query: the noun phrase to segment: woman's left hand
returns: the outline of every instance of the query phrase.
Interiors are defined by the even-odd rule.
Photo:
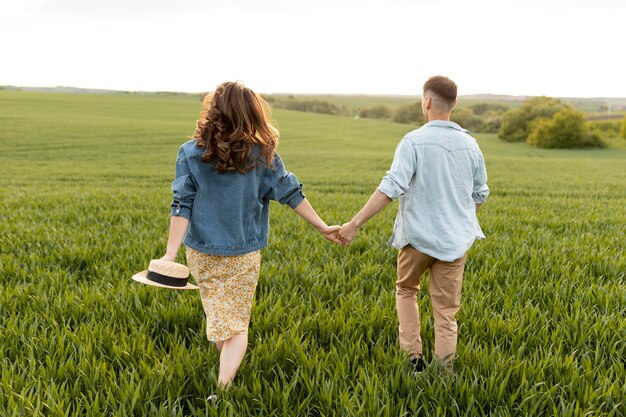
[[[333,225],[335,226],[327,226],[321,229],[320,232],[326,239],[335,243],[342,244],[341,240],[339,240],[338,236],[338,232],[341,228],[341,226],[337,225]]]

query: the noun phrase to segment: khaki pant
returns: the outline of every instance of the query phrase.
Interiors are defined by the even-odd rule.
[[[435,332],[435,345],[434,354],[436,359],[447,362],[453,362],[456,353],[457,335],[457,324],[455,316],[460,307],[461,291],[464,268],[467,254],[452,262],[441,261],[418,251],[411,246],[406,246],[400,250],[397,263],[396,305],[399,322],[399,337],[401,349],[409,353],[411,357],[422,356],[422,342],[420,334],[420,323],[419,310],[417,304],[417,293],[420,289],[420,280],[426,270],[430,268],[429,286],[434,318]]]

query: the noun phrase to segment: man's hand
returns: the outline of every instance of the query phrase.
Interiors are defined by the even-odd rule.
[[[353,240],[356,236],[360,228],[352,221],[351,222],[345,223],[338,232],[338,238],[344,245],[351,246]]]
[[[334,226],[326,226],[319,230],[322,235],[328,240],[338,244],[342,244],[342,241],[339,239],[337,235],[339,230],[340,230],[341,226],[337,225],[332,225]]]
[[[382,210],[389,204],[392,202],[392,199],[377,189],[373,193],[368,201],[358,213],[354,216],[350,222],[344,224],[338,233],[338,237],[344,245],[350,246],[353,240],[356,236],[361,226],[365,224],[368,220]]]

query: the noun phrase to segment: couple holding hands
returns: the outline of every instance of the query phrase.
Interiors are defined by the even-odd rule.
[[[475,239],[484,239],[476,213],[489,194],[483,156],[475,139],[457,124],[450,121],[450,115],[456,104],[457,86],[451,79],[437,75],[427,80],[423,87],[422,108],[427,124],[405,135],[397,147],[391,167],[365,205],[350,221],[342,226],[328,226],[317,214],[302,192],[302,186],[294,174],[286,170],[276,150],[279,134],[272,124],[270,108],[261,97],[240,83],[225,82],[205,98],[193,139],[180,146],[176,162],[176,177],[172,184],[173,196],[166,254],[159,262],[174,263],[181,244],[185,244],[187,264],[199,288],[206,317],[207,338],[215,344],[220,353],[218,384],[225,389],[235,377],[247,348],[249,320],[260,268],[260,250],[268,244],[269,208],[271,199],[286,204],[330,241],[349,246],[362,226],[395,199],[400,201],[390,245],[398,249],[396,295],[400,348],[406,352],[416,372],[423,370],[426,364],[423,358],[417,295],[423,273],[430,269],[429,286],[434,315],[435,337],[434,359],[451,370],[456,351],[457,327],[455,316],[460,307],[461,289],[466,253]]]

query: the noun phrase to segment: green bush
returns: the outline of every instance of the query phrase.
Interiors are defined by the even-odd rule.
[[[542,148],[563,148],[586,147],[601,147],[603,144],[598,135],[590,131],[582,113],[570,107],[566,107],[559,111],[551,118],[539,118],[534,120],[530,126],[531,131],[528,137],[527,142],[531,145]]]
[[[596,147],[599,148],[603,148],[607,146],[606,142],[603,141],[598,134],[592,131],[588,130],[582,133],[580,139],[579,147],[588,148]]]
[[[405,105],[399,106],[396,110],[393,115],[392,120],[397,123],[413,124],[417,124],[421,125],[425,122],[420,102],[415,102]]]
[[[506,111],[510,110],[510,106],[500,103],[478,103],[467,107],[473,110],[474,114],[481,118],[481,125],[475,130],[482,133],[498,133],[502,124],[502,116]]]
[[[307,100],[300,100],[291,95],[290,95],[285,99],[272,99],[269,103],[275,108],[280,108],[297,111],[318,113],[336,115],[342,114],[340,108],[336,105],[328,102],[315,99]]]
[[[589,126],[592,131],[599,136],[605,138],[613,138],[619,136],[621,123],[619,120],[599,120],[589,122]]]
[[[494,103],[483,102],[472,105],[467,107],[472,109],[474,114],[479,115],[483,115],[489,113],[501,114],[509,110],[511,107],[504,104],[498,103]]]
[[[451,121],[455,122],[464,128],[470,131],[479,131],[483,123],[483,119],[475,114],[471,108],[463,108],[461,109],[456,109],[452,112],[451,117]]]
[[[392,110],[383,104],[379,104],[370,108],[364,108],[359,111],[359,116],[363,118],[382,119],[386,120],[391,119],[392,115]]]
[[[503,140],[509,142],[521,142],[526,141],[531,130],[531,125],[536,119],[543,118],[550,118],[557,112],[566,106],[559,100],[549,97],[542,96],[529,99],[518,108],[509,110],[502,115],[501,125],[498,133],[498,137]]]
[[[497,133],[502,125],[502,116],[496,114],[486,113],[483,117],[483,122],[480,129],[480,133]]]
[[[626,139],[626,115],[625,115],[621,125],[620,132],[620,136],[625,139]]]

